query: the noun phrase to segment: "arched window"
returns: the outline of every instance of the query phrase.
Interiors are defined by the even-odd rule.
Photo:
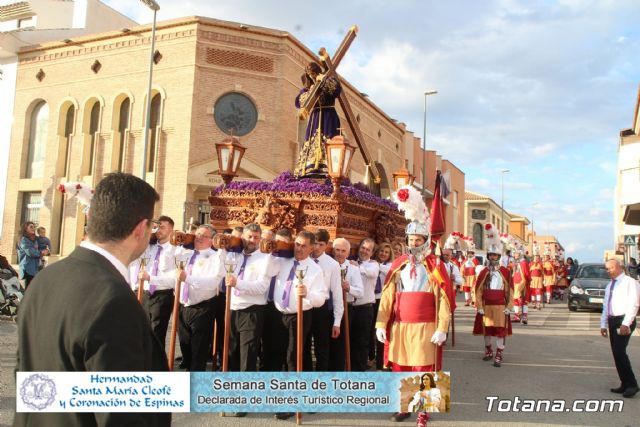
[[[483,228],[481,224],[479,223],[475,223],[473,227],[473,238],[475,246],[477,250],[482,250],[483,248]]]
[[[64,146],[60,154],[62,157],[62,168],[60,171],[61,176],[68,176],[69,159],[71,152],[71,135],[73,132],[74,121],[75,115],[75,108],[72,103],[68,108],[65,117],[65,124],[64,128],[63,141]]]
[[[88,164],[86,175],[92,175],[95,165],[95,151],[97,142],[99,121],[100,119],[100,102],[95,102],[91,110],[90,116],[89,131],[89,152],[87,160],[88,161],[87,166]]]
[[[158,92],[151,100],[151,106],[150,129],[148,150],[147,159],[147,172],[151,173],[154,172],[155,166],[155,158],[157,153],[159,138],[160,111],[162,98]]]
[[[25,178],[42,178],[44,175],[44,166],[48,128],[49,116],[49,106],[43,101],[34,108],[31,114],[30,121],[29,140]]]
[[[124,172],[125,162],[126,146],[125,148],[126,140],[126,133],[128,128],[129,120],[130,100],[128,97],[124,99],[120,105],[119,114],[118,128],[119,140],[117,171],[120,172]]]

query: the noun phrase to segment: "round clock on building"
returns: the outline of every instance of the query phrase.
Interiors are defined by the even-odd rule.
[[[249,133],[255,128],[257,121],[257,109],[253,101],[247,96],[241,93],[235,92],[230,92],[221,96],[216,102],[214,106],[214,117],[216,124],[222,132],[236,136],[243,136]]]

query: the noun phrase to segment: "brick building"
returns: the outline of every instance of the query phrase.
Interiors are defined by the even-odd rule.
[[[271,180],[284,170],[293,168],[300,139],[304,136],[305,123],[298,120],[293,102],[298,92],[304,65],[316,56],[288,32],[200,17],[186,17],[157,24],[151,108],[151,127],[145,177],[162,196],[156,212],[173,217],[179,229],[191,217],[202,220],[207,217],[207,197],[212,187],[221,183],[217,170],[215,143],[224,139],[231,124],[247,149],[240,168],[240,180]],[[4,222],[5,237],[0,247],[2,253],[15,255],[14,245],[19,224],[28,218],[48,227],[55,255],[63,256],[71,252],[81,238],[85,219],[75,199],[69,199],[54,189],[60,183],[79,179],[94,186],[106,172],[119,171],[141,174],[142,166],[146,100],[151,27],[147,25],[44,44],[19,51],[15,100],[14,130],[12,134]],[[369,152],[382,174],[381,195],[387,197],[392,189],[392,173],[401,167],[406,152],[413,149],[414,137],[404,126],[393,120],[347,81],[343,87],[360,125]],[[351,181],[361,181],[365,174],[363,158],[357,153],[351,165]]]
[[[16,78],[18,62],[18,52],[22,48],[53,40],[64,40],[83,35],[139,25],[98,0],[79,0],[69,1],[47,0],[29,0],[27,1],[0,1],[0,101],[0,163],[0,206],[4,206],[7,183],[8,153],[10,148],[14,113],[14,99],[16,91]],[[0,209],[0,236],[3,236],[3,213]]]

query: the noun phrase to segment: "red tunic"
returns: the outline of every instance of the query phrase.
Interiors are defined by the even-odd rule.
[[[511,320],[509,315],[505,315],[503,312],[505,308],[513,309],[513,295],[514,291],[510,271],[505,267],[500,267],[499,270],[504,285],[504,289],[497,290],[488,288],[490,279],[489,268],[485,268],[480,273],[476,285],[477,306],[484,311],[484,315],[476,314],[473,331],[473,335],[478,335],[502,337],[512,334]]]

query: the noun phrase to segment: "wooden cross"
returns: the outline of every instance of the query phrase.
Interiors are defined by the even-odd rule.
[[[338,96],[339,101],[355,140],[367,166],[369,167],[373,175],[375,183],[379,184],[381,180],[380,174],[374,162],[372,162],[371,157],[364,142],[364,138],[344,90]],[[346,52],[355,38],[358,31],[358,27],[354,25],[350,29],[340,45],[332,60],[324,47],[319,50],[320,60],[325,72],[323,81],[330,77],[334,77],[340,81],[341,79],[335,70],[343,58]],[[304,118],[308,117],[309,113],[318,101],[322,82],[316,85],[315,83],[308,96],[301,106],[300,111],[300,117]]]

